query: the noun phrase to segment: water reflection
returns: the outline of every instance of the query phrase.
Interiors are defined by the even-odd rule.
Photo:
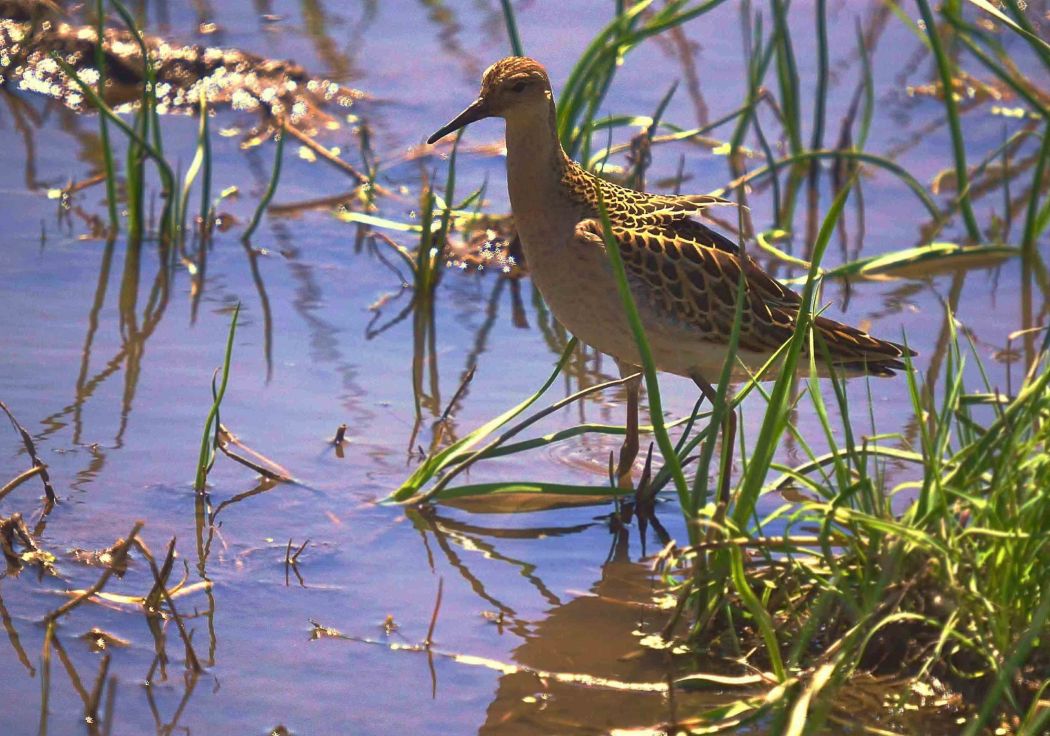
[[[542,620],[531,624],[529,637],[513,651],[513,660],[522,670],[501,675],[478,734],[591,733],[607,733],[612,729],[659,727],[677,722],[673,699],[666,684],[677,675],[678,667],[667,652],[642,647],[640,643],[644,635],[657,632],[668,615],[654,604],[654,583],[648,566],[620,560],[603,565],[600,578],[588,590],[552,607]],[[537,672],[582,674],[579,682],[536,676]],[[633,684],[635,689],[602,687],[603,680]],[[697,707],[702,700],[678,694],[678,700],[686,699],[690,707]]]
[[[370,0],[361,4],[360,17],[348,30],[342,22],[333,22],[324,2],[320,0],[300,0],[300,12],[307,34],[313,42],[316,53],[325,65],[325,73],[341,83],[360,77],[360,73],[355,67],[351,54],[357,53],[363,39],[376,19],[377,7],[375,0]],[[330,34],[338,28],[341,47]]]
[[[89,691],[62,644],[59,636],[52,632],[48,643],[62,664],[71,685],[83,704],[83,721],[86,726],[89,736],[99,736],[110,733],[112,727],[113,709],[117,680],[108,676],[111,658],[107,652],[100,657],[98,668]],[[40,733],[47,733],[47,724],[48,712],[45,705],[41,713]],[[103,694],[107,694],[104,705]]]
[[[470,83],[474,83],[488,64],[483,62],[479,57],[464,48],[461,38],[463,29],[455,10],[442,0],[420,0],[420,4],[428,10],[427,19],[438,27],[438,37],[446,54],[458,63],[461,78]]]
[[[406,514],[416,529],[429,532],[450,565],[460,573],[479,597],[495,606],[497,610],[508,615],[517,625],[523,623],[514,619],[515,611],[488,593],[485,584],[470,571],[470,567],[455,550],[454,546],[513,567],[545,601],[553,605],[560,605],[561,601],[534,572],[534,565],[500,552],[496,540],[505,539],[535,539],[577,534],[591,527],[594,523],[548,527],[533,527],[522,529],[507,529],[463,522],[444,516],[432,506],[409,510]],[[524,635],[525,629],[514,626],[512,630]],[[427,543],[427,535],[422,538]]]
[[[153,681],[148,679],[145,689],[147,703],[153,719],[155,729],[158,736],[168,736],[178,731],[180,722],[193,695],[201,676],[189,671],[182,673],[182,692],[177,703],[173,709],[170,716],[166,719],[161,713],[161,708],[158,704]],[[182,729],[188,732],[190,729]]]
[[[259,267],[260,251],[247,242],[242,243],[248,261],[252,282],[254,284],[263,318],[263,328],[264,354],[266,366],[266,380],[268,384],[273,378],[273,333],[274,325],[270,302]]]
[[[0,587],[0,619],[12,648],[16,654],[19,661],[26,670],[30,677],[35,677],[36,670],[22,645],[20,637],[9,612],[3,600],[3,591]]]
[[[102,384],[122,370],[124,379],[119,408],[119,420],[112,439],[112,449],[120,449],[123,445],[134,403],[147,343],[164,317],[170,295],[170,274],[166,248],[156,247],[157,264],[140,316],[139,312],[143,250],[155,250],[140,242],[123,243],[123,268],[120,275],[119,290],[116,300],[120,348],[92,373],[94,347],[100,323],[100,315],[106,302],[117,243],[110,239],[103,247],[93,301],[88,311],[87,329],[81,351],[80,365],[75,384],[73,400],[60,410],[42,419],[43,431],[39,433],[40,441],[72,424],[72,442],[78,446],[84,445],[84,407]],[[81,489],[101,472],[105,463],[106,452],[97,442],[88,447],[91,458],[87,467],[78,472],[75,487]]]

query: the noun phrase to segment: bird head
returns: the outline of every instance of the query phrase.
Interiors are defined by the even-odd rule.
[[[478,98],[451,121],[433,134],[427,142],[432,144],[470,123],[489,117],[502,117],[508,120],[520,116],[526,116],[538,110],[547,111],[553,98],[549,78],[543,66],[532,58],[511,56],[503,59],[490,66],[484,73]]]

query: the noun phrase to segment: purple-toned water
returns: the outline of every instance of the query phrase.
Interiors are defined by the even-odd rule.
[[[377,324],[387,323],[410,302],[399,277],[372,249],[358,246],[357,229],[320,207],[266,217],[249,250],[239,242],[240,225],[214,239],[200,282],[181,264],[166,276],[153,242],[138,249],[89,237],[88,216],[105,216],[104,187],[87,188],[64,211],[46,192],[99,171],[98,121],[31,94],[5,88],[0,96],[0,188],[0,397],[32,434],[60,497],[39,538],[56,555],[60,580],[27,571],[0,581],[3,733],[72,734],[93,732],[83,713],[103,658],[79,637],[96,626],[129,642],[111,650],[103,704],[112,697],[112,733],[266,733],[280,724],[297,734],[605,733],[617,728],[655,727],[673,717],[666,693],[668,655],[638,644],[666,620],[634,527],[625,538],[610,533],[608,504],[521,513],[493,506],[414,513],[378,504],[416,465],[434,424],[471,364],[478,369],[450,425],[457,437],[528,396],[543,382],[558,354],[544,335],[528,280],[516,290],[493,274],[446,273],[437,294],[434,338],[423,349],[424,418],[416,434],[411,317],[370,338],[376,301],[389,296]],[[405,196],[379,199],[380,215],[406,221],[416,209],[421,173],[444,180],[445,160],[405,156],[474,97],[481,70],[510,50],[498,2],[143,2],[145,29],[177,43],[219,45],[287,59],[374,97],[349,111],[368,123],[383,185]],[[827,286],[828,313],[893,340],[905,333],[923,372],[944,362],[947,303],[973,339],[994,384],[1006,388],[1006,368],[994,359],[1012,331],[1045,321],[1045,294],[1023,289],[1018,258],[996,268]],[[739,108],[747,92],[739,4],[727,3],[676,32],[645,43],[626,57],[601,113],[650,115],[675,78],[683,82],[663,118],[688,129]],[[52,652],[46,717],[41,715],[43,615],[100,573],[69,558],[70,550],[107,548],[139,519],[155,554],[175,535],[180,558],[173,577],[212,585],[177,598],[205,673],[186,675],[182,643],[172,622],[164,628],[167,664],[157,665],[157,644],[139,607],[82,604],[55,629],[64,657]],[[872,53],[877,102],[868,150],[894,156],[925,185],[952,162],[941,102],[905,91],[936,76],[917,36],[890,14]],[[201,528],[192,484],[213,371],[221,362],[232,308],[242,308],[222,421],[248,445],[284,465],[300,483],[260,487],[255,473],[220,456],[209,479],[212,508],[255,489]],[[868,167],[863,178],[863,212],[853,197],[824,265],[919,245],[930,214],[900,180]],[[516,18],[526,51],[546,63],[558,90],[584,47],[610,17],[612,3],[520,2]],[[469,473],[470,481],[514,479],[603,484],[613,439],[606,435],[481,464]],[[827,144],[834,143],[860,77],[853,24],[874,30],[883,4],[831,1]],[[219,207],[245,222],[270,176],[273,144],[240,150],[238,135],[213,135],[214,192],[236,185],[241,195]],[[673,179],[684,154],[685,190],[709,191],[731,180],[727,158],[700,145],[656,146],[649,182]],[[308,161],[290,138],[275,206],[340,195],[353,183],[332,167]],[[905,379],[872,381],[875,429],[856,419],[861,432],[900,433],[902,447],[916,439]],[[507,211],[502,158],[461,152],[456,186],[460,196],[488,181],[488,210]],[[810,120],[816,67],[811,1],[791,3],[805,120]],[[992,113],[988,102],[964,117],[968,147],[980,158],[1024,122]],[[614,392],[559,412],[537,428],[541,432],[585,422],[622,423],[622,394]],[[186,169],[194,151],[196,120],[164,118],[165,150]],[[616,371],[611,361],[592,358],[551,390],[551,401]],[[5,426],[0,434],[0,484],[29,466],[20,439]],[[34,479],[0,501],[0,517],[19,512],[37,522],[40,484]],[[357,128],[344,120],[319,140],[359,166]],[[108,584],[110,593],[143,595],[153,581],[138,557],[126,577]],[[691,383],[664,378],[665,406],[677,417],[696,399]],[[756,227],[772,227],[772,191],[766,186],[749,196]],[[425,640],[439,587],[443,592],[430,656],[389,647]],[[491,120],[471,126],[464,144],[499,144],[502,125]],[[716,692],[675,698],[679,716],[725,701]],[[221,109],[211,121],[212,133],[250,127],[251,117]],[[1002,214],[1001,189],[974,202],[982,223]],[[821,431],[805,401],[796,419],[819,453]],[[806,192],[802,192],[791,247],[805,254]],[[671,533],[683,537],[676,505],[670,498],[657,512]],[[742,432],[755,439],[762,402],[747,401]],[[311,637],[312,621],[373,643]],[[849,388],[858,416],[866,416],[867,388],[860,381]],[[536,673],[579,673],[611,682],[568,683]],[[288,542],[307,545],[290,575],[285,563]],[[341,455],[328,443],[340,423],[350,425]],[[790,464],[806,457],[786,441],[779,459]],[[830,175],[820,177],[819,205],[830,202]],[[937,239],[960,239],[955,220]],[[766,110],[762,120],[771,138],[779,130]],[[216,23],[217,33],[198,35],[200,23]],[[513,320],[516,299],[528,325]],[[709,134],[727,141],[730,126]]]

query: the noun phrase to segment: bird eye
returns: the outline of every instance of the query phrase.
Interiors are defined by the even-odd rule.
[[[520,81],[511,87],[511,90],[516,93],[520,93],[524,90],[526,86],[526,82]]]

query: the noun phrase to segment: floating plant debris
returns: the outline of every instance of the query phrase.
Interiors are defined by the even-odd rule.
[[[447,255],[447,265],[464,271],[493,271],[512,278],[519,278],[525,275],[526,269],[523,255],[514,234],[512,218],[506,217],[486,217],[472,223],[461,241],[450,239]]]
[[[261,113],[266,120],[283,118],[300,129],[339,128],[339,119],[321,109],[329,106],[347,108],[365,96],[361,92],[328,80],[312,78],[303,67],[288,61],[272,60],[239,50],[190,45],[180,46],[152,36],[143,37],[156,71],[158,112],[193,114],[199,106],[201,86],[205,89],[209,107],[225,106],[237,110]],[[51,54],[59,54],[89,84],[98,80],[93,58],[98,37],[94,28],[44,20],[34,29],[31,23],[3,18],[0,22],[0,81],[54,98],[72,109],[82,111],[87,104],[81,89],[63,73]],[[105,30],[103,46],[107,81],[105,100],[117,109],[128,109],[140,99],[144,75],[141,51],[131,32],[113,28]]]

